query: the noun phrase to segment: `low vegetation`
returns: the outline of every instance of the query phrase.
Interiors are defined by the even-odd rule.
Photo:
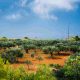
[[[79,80],[80,78],[80,40],[79,36],[76,36],[72,38],[67,40],[33,40],[26,37],[23,39],[9,39],[5,37],[1,38],[0,39],[0,80]],[[50,58],[53,59],[58,56],[64,55],[68,55],[69,56],[68,60],[65,60],[65,62],[64,66],[57,64],[42,65],[41,62],[42,61],[44,61],[42,54],[48,55],[46,54],[50,55]],[[13,69],[15,68],[10,66],[11,64],[20,63],[19,60],[20,58],[24,58],[25,56],[25,54],[29,54],[31,56],[28,56],[34,60],[37,59],[39,63],[37,70],[36,69],[33,73],[30,69],[30,66],[33,65],[33,61],[31,61],[26,58],[26,61],[23,63],[27,65],[27,69],[24,68],[24,65],[23,67],[19,67],[15,69]],[[38,53],[39,50],[43,52],[42,53]],[[31,53],[30,51],[31,49]]]

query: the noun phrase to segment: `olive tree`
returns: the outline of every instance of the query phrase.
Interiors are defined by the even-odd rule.
[[[24,44],[23,46],[27,54],[30,49],[34,49],[35,50],[36,48],[36,46],[32,44],[27,45],[29,44]],[[36,52],[37,51],[35,51],[35,52]]]
[[[6,64],[7,59],[10,63],[13,63],[19,60],[17,59],[23,57],[24,52],[22,52],[24,51],[19,48],[12,48],[7,50],[3,53],[1,54],[3,55],[1,55],[3,59],[5,64]]]
[[[48,47],[43,47],[42,49],[44,53],[49,53],[53,59],[53,53],[54,55],[57,51],[58,53],[58,47],[52,46],[46,46]]]
[[[33,63],[29,60],[26,60],[25,62],[27,65],[29,71],[30,69],[30,65]]]

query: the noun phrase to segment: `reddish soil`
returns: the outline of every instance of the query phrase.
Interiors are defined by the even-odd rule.
[[[55,55],[53,59],[48,57],[51,55],[47,54],[43,54],[43,52],[38,50],[37,53],[34,58],[31,58],[30,54],[26,54],[25,54],[23,58],[20,58],[18,59],[19,63],[17,64],[13,64],[11,65],[15,68],[16,66],[16,68],[22,65],[27,69],[27,64],[25,64],[26,59],[27,60],[30,60],[32,63],[32,65],[30,65],[30,69],[33,70],[37,69],[37,65],[40,64],[47,64],[45,65],[54,64],[58,64],[62,66],[63,66],[65,62],[69,56],[70,55]],[[44,59],[40,61],[35,58],[39,56],[40,56]],[[29,51],[29,53],[33,52],[31,51]]]

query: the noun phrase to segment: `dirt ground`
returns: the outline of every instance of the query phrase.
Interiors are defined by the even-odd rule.
[[[51,55],[47,54],[43,54],[43,52],[42,51],[38,51],[34,58],[32,58],[30,54],[29,54],[25,54],[23,58],[20,58],[18,59],[19,63],[14,64],[10,65],[13,66],[15,68],[16,66],[16,68],[23,65],[27,70],[27,64],[25,64],[26,59],[27,60],[30,60],[32,63],[32,65],[30,65],[30,69],[33,70],[37,69],[37,65],[42,64],[47,64],[45,65],[54,64],[58,64],[62,66],[63,66],[66,60],[68,59],[69,55],[55,55],[53,59],[48,57]],[[40,61],[36,59],[39,55],[40,56],[44,59]],[[31,51],[29,51],[29,53],[33,52]]]

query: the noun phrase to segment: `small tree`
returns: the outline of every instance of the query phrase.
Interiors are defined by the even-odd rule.
[[[71,45],[73,46],[70,46],[70,52],[71,50],[74,54],[75,53],[79,51],[79,47],[75,45]]]
[[[36,48],[36,46],[32,44],[24,44],[23,46],[27,54],[28,52],[28,50],[33,49],[35,50]]]
[[[37,57],[38,61],[39,59],[39,64],[41,60],[42,62],[43,58],[40,56]]]
[[[24,37],[24,39],[30,39],[28,37]]]
[[[33,63],[29,60],[26,60],[25,62],[27,65],[29,71],[30,69],[30,65]]]
[[[74,37],[75,41],[80,41],[80,37],[78,36],[76,36]]]
[[[31,55],[32,58],[34,58],[35,54],[35,52],[32,52]]]
[[[43,48],[43,52],[48,53],[52,56],[50,57],[53,58],[53,54],[55,54],[58,50],[58,48],[54,46],[48,46]]]

